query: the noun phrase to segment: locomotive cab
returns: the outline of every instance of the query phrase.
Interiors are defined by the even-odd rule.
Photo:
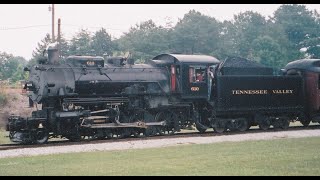
[[[212,88],[212,80],[209,75],[210,69],[214,69],[220,62],[219,60],[211,56],[201,55],[193,55],[171,54],[160,54],[151,60],[159,66],[165,64],[171,71],[171,89],[173,93],[180,93],[182,99],[189,100],[206,100],[210,99],[211,92]]]

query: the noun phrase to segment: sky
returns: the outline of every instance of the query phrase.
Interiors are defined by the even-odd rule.
[[[172,22],[174,26],[184,15],[193,9],[200,12],[205,15],[215,18],[220,21],[228,20],[232,20],[235,15],[241,12],[250,11],[257,12],[266,17],[272,16],[275,10],[281,6],[281,4],[55,4],[55,36],[57,36],[57,22],[59,17],[61,20],[61,31],[68,40],[83,28],[93,33],[103,27],[114,38],[119,38],[124,32],[128,32],[129,28],[137,24],[147,20],[152,19],[156,24],[165,26],[167,22]],[[47,33],[52,34],[52,14],[49,10],[50,4],[0,4],[0,52],[6,52],[17,56],[21,56],[29,60],[32,56],[32,51],[36,48],[38,43],[44,38]],[[320,13],[320,4],[307,4],[306,7],[310,10],[316,10]]]

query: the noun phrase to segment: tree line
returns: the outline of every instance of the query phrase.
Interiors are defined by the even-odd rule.
[[[273,16],[265,17],[256,12],[248,11],[236,14],[232,20],[219,21],[213,17],[204,15],[194,10],[190,10],[186,15],[175,24],[169,22],[164,26],[157,25],[151,20],[140,23],[132,27],[119,38],[113,39],[104,28],[92,33],[85,29],[82,29],[69,40],[61,36],[61,56],[63,60],[70,55],[86,55],[103,56],[110,55],[117,56],[129,51],[137,62],[142,62],[155,56],[162,53],[204,54],[213,56],[223,60],[229,56],[236,56],[256,61],[272,68],[279,69],[289,62],[297,59],[306,58],[320,58],[320,16],[316,10],[309,10],[303,5],[281,5],[273,14]],[[50,34],[47,34],[34,51],[31,60],[27,61],[21,57],[16,57],[0,51],[0,79],[10,78],[13,80],[18,80],[25,77],[22,70],[25,65],[33,65],[42,54],[47,45],[51,42]]]

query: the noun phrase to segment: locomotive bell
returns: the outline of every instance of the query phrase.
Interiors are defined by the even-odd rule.
[[[47,48],[48,56],[48,60],[49,64],[58,64],[59,62],[59,57],[58,44],[56,43],[51,43],[53,44],[49,44]]]

